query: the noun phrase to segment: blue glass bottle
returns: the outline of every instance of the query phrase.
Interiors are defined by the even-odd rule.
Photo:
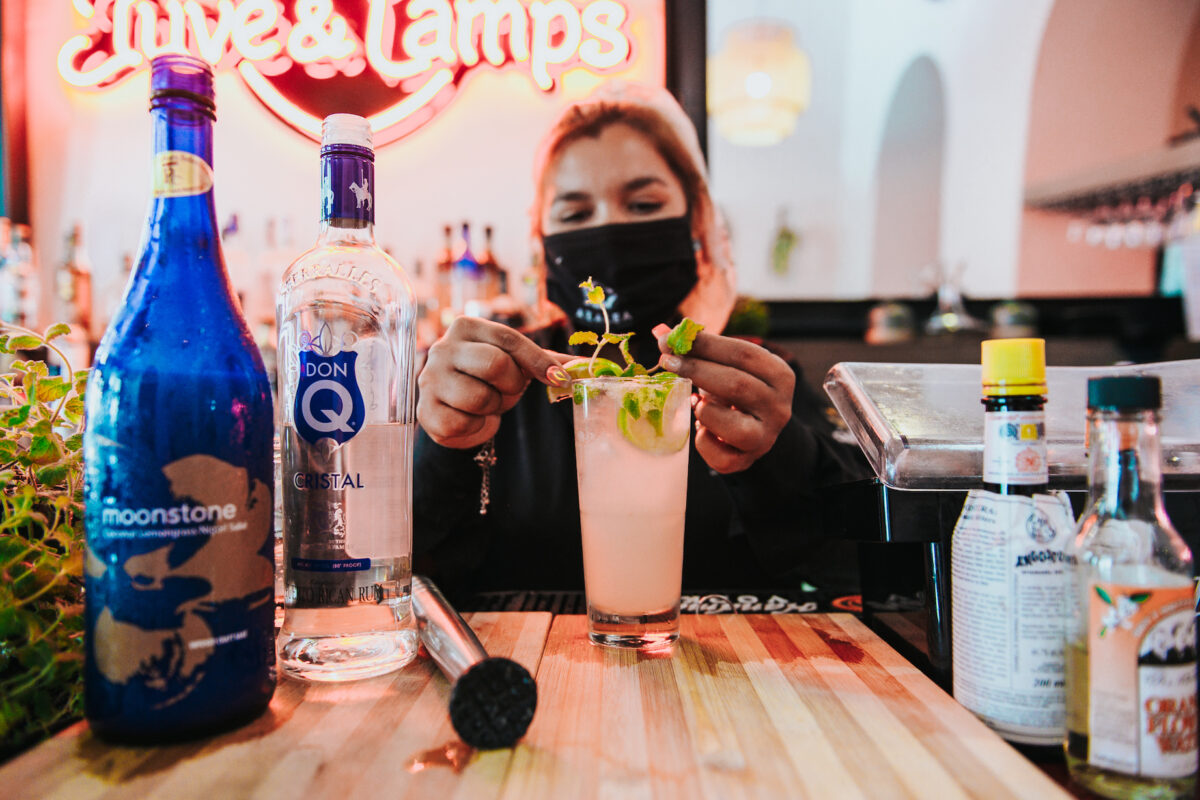
[[[151,109],[154,122],[154,191],[134,274],[123,305],[102,338],[87,392],[85,521],[87,530],[85,713],[94,731],[111,739],[155,742],[210,733],[252,719],[265,709],[274,690],[272,476],[273,412],[267,372],[229,286],[216,225],[212,187],[212,125],[215,118],[211,68],[200,59],[172,54],[153,59]]]

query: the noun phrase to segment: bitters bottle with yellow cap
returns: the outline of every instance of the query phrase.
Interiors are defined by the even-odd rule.
[[[1049,494],[1044,408],[1046,399],[1044,342],[1040,339],[985,340],[982,345],[982,389],[985,417],[983,489],[970,491],[951,538],[952,681],[954,697],[1007,740],[1054,755],[1064,736],[1063,619],[1067,597],[1067,550],[1075,524],[1066,497]]]
[[[982,387],[985,421],[983,476],[984,488],[995,493],[1031,496],[1047,491],[1048,469],[1044,409],[1046,398],[1044,340],[1031,338],[985,340],[982,344]]]

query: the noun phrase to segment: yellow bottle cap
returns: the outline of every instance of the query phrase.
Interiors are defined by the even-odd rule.
[[[1045,344],[1042,338],[1012,338],[983,341],[981,353],[982,373],[982,388],[984,396],[1043,395],[1047,390],[1045,379]]]

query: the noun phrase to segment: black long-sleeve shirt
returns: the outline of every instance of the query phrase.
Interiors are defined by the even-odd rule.
[[[419,430],[415,451],[414,494],[414,569],[429,576],[453,596],[500,590],[583,590],[583,568],[571,401],[552,404],[536,382],[504,416],[494,440],[496,462],[490,469],[490,501],[485,516],[479,513],[483,470],[474,458],[481,448],[461,450],[440,446]],[[865,464],[856,449],[835,442],[821,404],[797,373],[792,416],[770,451],[742,472],[722,476],[709,468],[690,441],[683,575],[683,589],[777,586],[782,575],[803,567],[806,556],[822,543],[820,504],[822,486],[863,477]]]

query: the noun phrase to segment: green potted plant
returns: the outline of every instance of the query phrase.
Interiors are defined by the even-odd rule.
[[[0,324],[0,355],[16,358],[0,377],[0,760],[18,752],[82,716],[83,610],[82,567],[85,553],[82,508],[83,474],[82,452],[83,400],[88,372],[72,372],[68,358],[53,342],[70,331],[66,324],[55,324],[43,334],[14,326]],[[21,358],[22,352],[41,348],[56,354],[64,368],[55,376],[44,361]]]

